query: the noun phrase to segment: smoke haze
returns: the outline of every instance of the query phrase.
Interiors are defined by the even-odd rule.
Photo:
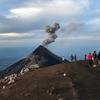
[[[45,31],[49,34],[48,35],[47,39],[44,40],[41,45],[44,46],[46,46],[53,42],[55,42],[55,39],[58,37],[55,32],[60,28],[60,27],[59,23],[54,23],[54,25],[52,26],[49,25],[45,27]]]

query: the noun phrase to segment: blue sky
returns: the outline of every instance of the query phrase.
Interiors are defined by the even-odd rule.
[[[80,41],[85,40],[96,41],[100,41],[100,8],[99,3],[100,5],[100,0],[0,0],[0,47],[5,46],[24,46],[31,45],[36,42],[38,41],[38,43],[39,43],[46,38],[47,34],[44,30],[45,26],[49,24],[51,25],[52,24],[55,22],[59,22],[61,27],[61,28],[58,33],[56,33],[58,36],[57,40],[58,38],[59,42],[61,40],[65,41],[68,39],[72,41]]]

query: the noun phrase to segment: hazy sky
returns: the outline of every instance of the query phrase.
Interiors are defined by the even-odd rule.
[[[55,22],[59,22],[61,24],[61,28],[59,32],[58,33],[58,40],[62,40],[66,41],[66,39],[75,40],[100,40],[100,0],[0,0],[0,47],[5,46],[12,46],[31,45],[31,44],[44,38],[45,38],[46,33],[44,31],[44,27],[49,24],[51,24]],[[74,31],[70,32],[69,31],[69,26],[74,27]]]

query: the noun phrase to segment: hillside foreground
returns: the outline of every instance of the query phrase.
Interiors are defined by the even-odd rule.
[[[4,90],[1,84],[0,88],[0,100],[100,100],[100,68],[99,66],[95,68],[89,68],[87,64],[87,62],[81,61],[77,62],[70,62],[66,64],[65,63],[39,69],[30,71],[26,73],[22,76],[16,79],[16,82],[7,86]]]

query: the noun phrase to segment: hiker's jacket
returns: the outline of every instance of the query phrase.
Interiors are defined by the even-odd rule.
[[[88,54],[87,58],[88,60],[92,60],[93,56],[90,54]]]

